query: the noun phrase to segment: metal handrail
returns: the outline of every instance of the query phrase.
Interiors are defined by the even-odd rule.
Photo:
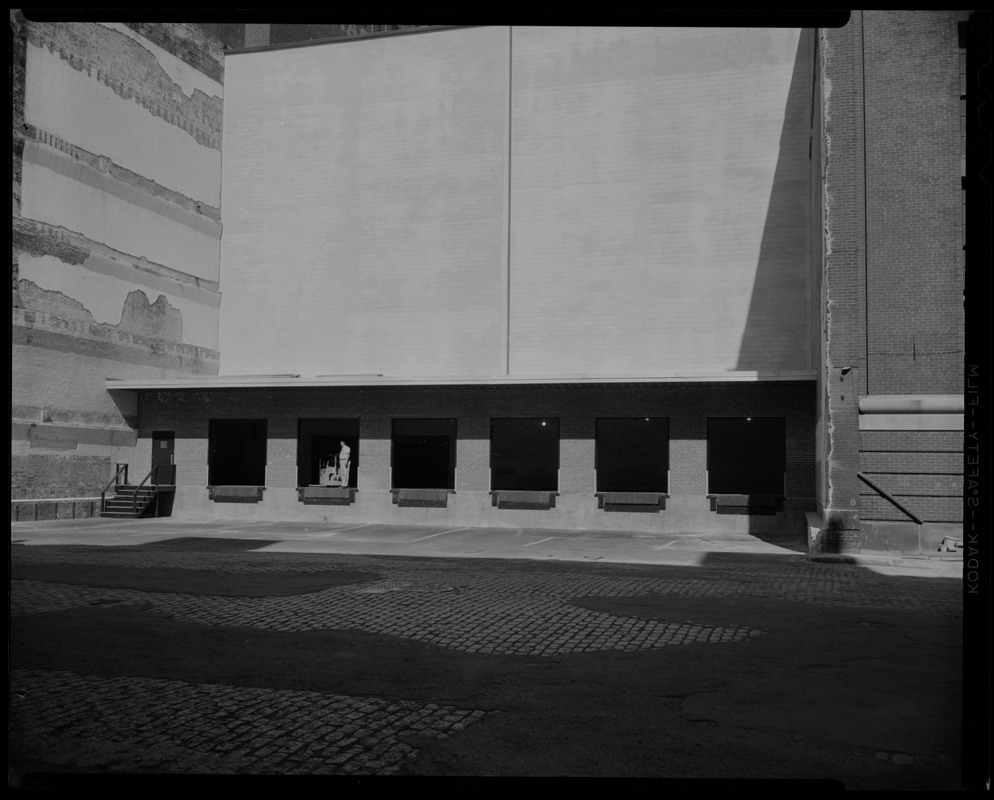
[[[133,496],[133,513],[137,515],[138,494],[146,482],[156,474],[159,465],[155,465],[145,477],[139,485],[135,488]]]
[[[918,517],[902,505],[885,491],[875,484],[861,472],[856,472],[857,477],[873,489],[885,499],[918,524],[923,525],[923,521]]]
[[[102,515],[105,510],[106,492],[111,486],[116,484],[119,476],[123,471],[127,476],[128,464],[122,464],[119,468],[110,482],[106,485],[101,493],[101,501],[100,510]]]

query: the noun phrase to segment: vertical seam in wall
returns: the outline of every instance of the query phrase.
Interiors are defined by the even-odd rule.
[[[512,48],[513,26],[508,26],[508,64],[507,135],[507,249],[506,264],[507,274],[506,297],[506,374],[510,376],[510,347],[511,325],[511,181],[512,171],[511,167],[512,147],[512,87],[513,53]]]
[[[865,47],[865,12],[860,10],[860,49],[862,92],[862,114],[861,124],[862,130],[863,162],[862,166],[863,178],[864,240],[863,254],[864,266],[864,324],[865,358],[864,378],[866,395],[870,395],[870,374],[869,367],[870,363],[869,336],[869,264],[868,241],[868,195],[867,188],[868,184],[867,175],[868,170],[867,151],[866,96],[866,83],[865,74],[866,70]]]

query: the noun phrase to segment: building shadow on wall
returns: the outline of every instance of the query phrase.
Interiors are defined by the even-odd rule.
[[[809,142],[813,86],[814,32],[802,29],[794,59],[794,65],[785,108],[778,153],[747,317],[741,340],[736,369],[744,371],[805,370],[812,368],[810,287],[812,283],[809,232],[815,234],[810,208],[812,170],[809,155]]]
[[[784,112],[777,157],[746,321],[742,334],[736,370],[759,372],[759,377],[775,371],[807,371],[817,369],[813,340],[818,328],[812,321],[815,308],[811,294],[816,286],[813,261],[821,231],[814,218],[812,183],[818,174],[810,161],[820,153],[812,138],[816,42],[814,30],[804,29],[799,35]],[[787,499],[787,508],[772,514],[749,514],[749,533],[757,539],[796,552],[807,552],[807,529],[805,511],[815,509],[814,463],[810,465],[810,488],[788,488],[788,493],[803,495]],[[788,428],[786,445],[789,453],[804,446]],[[816,395],[811,391],[811,453],[813,449]],[[809,496],[811,509],[800,507]]]

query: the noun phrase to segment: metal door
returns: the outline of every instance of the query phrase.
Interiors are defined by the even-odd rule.
[[[153,479],[154,484],[169,486],[175,485],[174,449],[175,435],[174,431],[154,431],[152,435],[152,468],[158,468]]]

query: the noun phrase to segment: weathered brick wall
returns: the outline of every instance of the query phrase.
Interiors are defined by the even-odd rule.
[[[12,454],[17,465],[12,474],[12,499],[98,494],[134,443],[135,413],[128,401],[112,397],[103,385],[107,377],[167,377],[178,373],[217,373],[218,245],[220,234],[220,161],[222,52],[220,43],[192,27],[173,23],[125,25],[31,21],[15,9],[10,16],[13,38]]]
[[[958,22],[967,18],[968,11],[865,11],[864,16],[867,213],[868,391],[873,394],[937,394],[961,392],[963,383],[964,321],[963,295],[964,275],[961,169]]]
[[[824,503],[827,549],[859,548],[858,418],[858,397],[865,392],[864,204],[863,184],[862,19],[857,11],[845,27],[820,31],[820,61],[823,108],[824,187],[823,191],[824,263],[823,277],[824,345],[822,364],[824,391],[826,497]]]
[[[64,455],[13,455],[11,461],[11,484],[26,487],[18,496],[21,500],[49,497],[84,497],[99,494],[113,473],[113,463],[109,456],[68,454]],[[58,487],[63,494],[53,495],[47,490],[51,487]]]
[[[275,23],[271,25],[270,44],[275,45],[303,41],[387,33],[403,30],[415,29],[429,26],[409,25],[386,25],[380,24],[358,25]]]
[[[855,477],[859,470],[928,522],[956,522],[962,519],[962,468],[950,464],[962,450],[961,433],[858,431],[858,399],[869,394],[945,394],[962,392],[963,314],[962,192],[960,185],[960,88],[957,22],[966,18],[966,12],[855,11],[848,26],[821,32],[820,86],[823,93],[825,166],[824,201],[825,258],[824,283],[825,468],[828,522],[841,546],[859,546],[859,518],[870,522],[908,519]]]
[[[253,25],[256,29],[263,28],[266,35],[264,41],[248,41],[246,34],[247,25],[243,23],[200,23],[196,25],[206,33],[222,41],[228,49],[236,50],[256,46],[278,45],[317,40],[379,34],[428,27],[420,25],[347,25],[312,23],[273,23],[262,25]],[[259,31],[253,31],[257,36]]]
[[[963,505],[963,433],[956,431],[861,431],[860,469],[873,482],[924,521],[955,523],[962,521]],[[863,483],[859,494],[862,519],[877,521],[905,521],[909,518]]]

